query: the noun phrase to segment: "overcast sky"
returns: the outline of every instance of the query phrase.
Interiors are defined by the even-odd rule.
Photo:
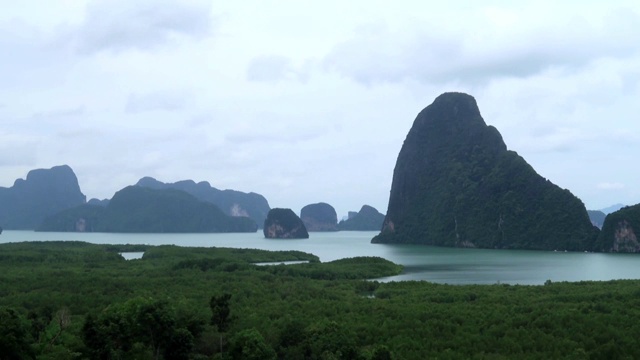
[[[272,207],[286,207],[298,212],[305,205],[321,201],[334,205],[340,217],[366,203],[385,213],[397,155],[417,113],[444,91],[463,91],[475,96],[485,121],[500,131],[509,149],[519,152],[542,176],[580,197],[589,209],[599,209],[615,203],[640,203],[640,3],[636,1],[273,1],[125,0],[91,1],[69,0],[0,0],[0,186],[8,187],[32,169],[67,164],[74,169],[86,198],[107,198],[146,175],[168,183],[185,179],[210,182],[213,187],[261,193]]]

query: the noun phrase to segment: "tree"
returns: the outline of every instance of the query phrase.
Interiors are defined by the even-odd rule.
[[[0,358],[5,359],[33,359],[34,355],[30,346],[31,342],[30,326],[27,321],[22,318],[14,309],[5,307],[0,307]]]
[[[121,304],[116,304],[108,307],[96,319],[93,315],[88,315],[82,330],[83,339],[93,358],[103,359],[117,357],[131,357],[138,358],[144,354],[155,359],[188,359],[193,347],[194,337],[187,327],[178,323],[175,310],[167,301],[140,297],[136,297]]]
[[[353,359],[358,356],[354,334],[350,332],[342,325],[334,321],[325,320],[312,325],[307,329],[308,351],[312,359],[328,358],[343,359]]]
[[[231,298],[231,294],[224,294],[220,296],[212,296],[210,302],[210,306],[212,313],[211,324],[216,326],[220,332],[226,332],[229,328],[231,319],[230,312],[230,308],[229,303]]]
[[[277,358],[276,353],[272,347],[268,345],[260,333],[254,328],[241,331],[234,336],[231,341],[231,346],[229,352],[233,360],[274,360]]]

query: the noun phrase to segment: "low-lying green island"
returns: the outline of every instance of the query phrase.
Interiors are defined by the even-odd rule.
[[[270,251],[243,249],[132,245],[99,245],[79,242],[0,243],[0,354],[8,358],[69,359],[309,359],[536,358],[640,358],[636,337],[640,332],[640,281],[632,280],[603,282],[548,283],[543,286],[485,285],[454,286],[419,282],[382,283],[369,280],[401,273],[402,267],[380,258],[360,257],[321,263],[315,255],[296,251]],[[143,259],[126,261],[118,253],[144,251]],[[258,266],[256,262],[307,261],[301,264]]]

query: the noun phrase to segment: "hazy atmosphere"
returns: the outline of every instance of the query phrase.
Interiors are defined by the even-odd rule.
[[[298,213],[303,205],[322,201],[334,205],[340,217],[366,203],[385,213],[396,157],[417,113],[444,91],[463,91],[475,96],[485,121],[499,129],[509,149],[517,151],[543,176],[580,197],[589,209],[599,209],[615,203],[639,204],[637,160],[640,148],[640,7],[639,1],[521,1],[447,2],[401,1],[177,1],[0,1],[0,186],[8,187],[32,169],[67,164],[73,167],[86,198],[110,198],[114,192],[148,175],[166,183],[184,179],[209,182],[216,188],[258,192],[266,197],[272,207],[289,207]]]

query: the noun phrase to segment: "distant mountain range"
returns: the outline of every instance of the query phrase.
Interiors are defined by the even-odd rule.
[[[38,231],[116,232],[146,233],[254,232],[258,229],[253,220],[247,217],[233,217],[225,214],[213,204],[199,200],[184,191],[173,189],[154,189],[137,186],[129,186],[116,193],[107,206],[85,204],[62,211],[45,219],[42,225],[37,228]]]
[[[113,199],[91,199],[87,204],[85,195],[81,192],[76,175],[69,166],[64,165],[46,169],[38,169],[30,171],[25,179],[17,179],[11,188],[0,187],[0,225],[6,230],[31,230],[35,229],[55,231],[122,231],[126,228],[132,231],[143,231],[135,226],[115,225],[118,211],[131,216],[147,217],[146,222],[158,214],[148,213],[144,215],[140,212],[134,214],[116,204],[112,204]],[[161,191],[148,193],[149,207],[163,206],[174,201],[193,210],[197,208],[212,216],[214,220],[206,219],[199,225],[184,225],[186,229],[196,229],[200,231],[246,231],[256,225],[262,226],[270,207],[263,195],[232,190],[219,190],[213,187],[207,182],[196,183],[190,180],[166,184],[149,177],[144,177],[134,187],[155,190],[174,190],[172,197]],[[123,202],[123,194],[134,195],[129,189],[123,193],[116,193]],[[154,232],[158,230],[155,225],[147,224],[148,228]],[[211,204],[204,207],[193,202]],[[244,218],[252,219],[248,227]],[[178,191],[189,197],[175,195]],[[190,214],[197,220],[198,214]],[[180,214],[176,213],[176,219],[180,219]],[[71,218],[76,219],[70,224]],[[157,205],[151,205],[155,200]]]
[[[462,116],[477,116],[470,101],[454,97],[442,99],[444,103],[430,115],[448,116],[452,124],[427,127],[430,131],[419,129],[405,141],[394,175],[388,213],[385,217],[376,210],[366,205],[357,213],[350,213],[350,218],[337,224],[338,230],[364,230],[383,229],[374,242],[410,242],[449,246],[469,246],[499,248],[558,249],[615,252],[640,252],[640,207],[617,204],[599,211],[586,211],[583,204],[568,191],[557,187],[541,177],[518,155],[505,149],[499,133],[490,127],[488,132],[457,117]],[[270,209],[267,201],[262,195],[231,190],[218,190],[206,182],[195,183],[191,179],[167,184],[148,177],[117,192],[112,199],[87,201],[70,166],[63,165],[47,169],[34,169],[8,189],[0,186],[0,229],[13,230],[130,232],[254,232],[264,224]],[[308,217],[333,226],[337,217],[334,210],[309,212]],[[433,148],[414,142],[434,138],[439,145]],[[459,136],[481,142],[469,147]],[[420,116],[415,120],[419,127],[431,121]],[[320,210],[322,205],[329,210],[334,209],[329,204],[313,204]],[[443,176],[442,171],[449,171],[449,177]]]
[[[192,195],[202,201],[210,202],[218,207],[226,214],[230,216],[244,216],[252,218],[259,227],[262,228],[270,207],[264,196],[253,192],[248,193],[232,190],[220,190],[212,186],[206,181],[196,183],[192,180],[185,180],[172,183],[163,183],[151,177],[144,177],[137,182],[137,186],[145,187],[155,189],[175,189],[184,191]]]
[[[588,210],[588,214],[591,221],[593,225],[598,227],[598,228],[602,229],[605,219],[608,214],[616,212],[625,207],[627,205],[619,204],[620,203],[609,206],[603,209],[597,210]]]
[[[602,209],[598,210],[601,211],[605,214],[609,214],[619,210],[624,207],[626,206],[626,205],[618,203]]]

